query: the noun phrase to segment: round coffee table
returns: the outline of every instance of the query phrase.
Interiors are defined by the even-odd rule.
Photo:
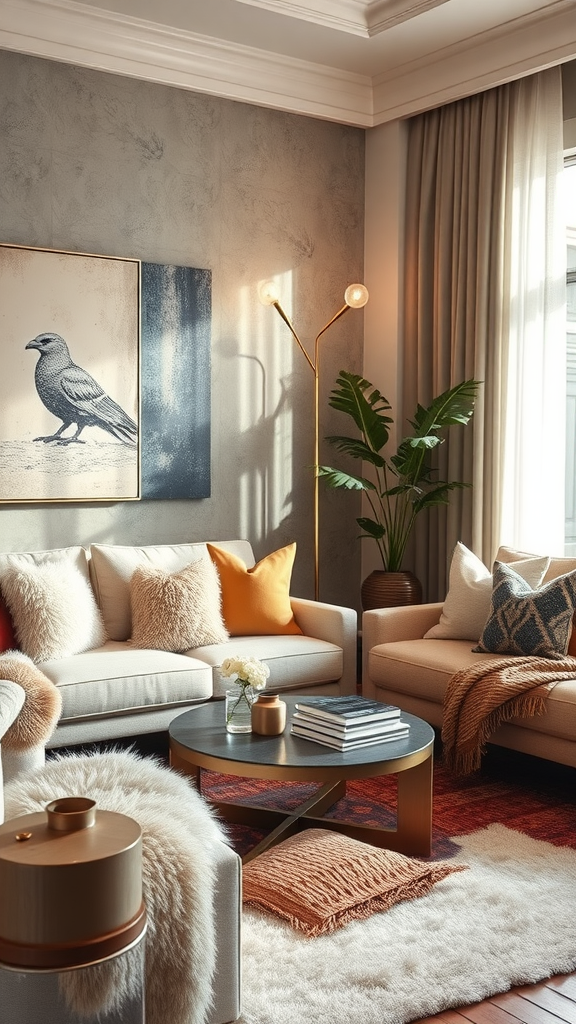
[[[340,752],[289,733],[290,723],[297,697],[281,697],[288,705],[288,719],[285,732],[281,736],[270,737],[253,734],[228,734],[225,728],[225,706],[223,701],[214,701],[190,710],[175,718],[169,726],[170,762],[173,767],[194,777],[200,791],[202,769],[238,776],[272,780],[316,782],[321,785],[316,793],[292,812],[227,803],[214,804],[226,820],[273,830],[244,859],[245,863],[281,840],[305,827],[323,827],[332,829],[377,846],[416,856],[429,856],[431,851],[433,754],[434,732],[430,725],[413,715],[403,712],[401,718],[411,726],[408,738]],[[322,816],[334,803],[345,795],[347,780],[377,777],[397,773],[397,817],[395,829],[362,826]]]

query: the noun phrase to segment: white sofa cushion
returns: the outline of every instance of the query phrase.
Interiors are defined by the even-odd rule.
[[[62,709],[61,722],[111,715],[116,713],[144,711],[161,706],[169,707],[181,703],[208,700],[212,695],[212,670],[195,658],[168,652],[135,649],[124,643],[109,641],[99,649],[67,658],[45,661],[38,667],[59,687],[62,697]]]
[[[453,552],[449,574],[449,587],[439,622],[426,633],[426,639],[467,639],[478,642],[490,613],[493,584],[492,573],[475,554],[459,541]],[[540,584],[549,565],[550,559],[546,556],[527,556],[514,562],[514,570],[523,577],[532,589],[536,589]]]
[[[235,636],[226,644],[219,644],[197,648],[189,653],[196,659],[203,661],[212,667],[214,672],[213,685],[215,697],[222,697],[230,684],[229,680],[221,678],[218,668],[225,658],[237,654],[241,657],[251,655],[264,662],[270,667],[270,675],[267,685],[267,690],[290,690],[328,683],[341,678],[343,671],[343,652],[341,648],[331,643],[302,635],[267,635],[254,637]]]
[[[102,613],[108,636],[113,640],[127,640],[131,635],[130,580],[137,566],[148,566],[170,573],[177,572],[199,558],[208,558],[206,543],[144,546],[103,545],[95,544],[90,546],[90,572],[97,601]],[[237,554],[249,565],[255,564],[251,546],[248,541],[236,540],[224,542],[217,541],[218,546]]]

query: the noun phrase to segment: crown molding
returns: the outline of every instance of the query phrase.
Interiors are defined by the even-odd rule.
[[[311,3],[307,0],[238,0],[238,2],[278,14],[282,14],[328,28],[368,38],[375,36],[422,13],[447,2],[447,0],[315,0]]]
[[[163,26],[67,0],[0,0],[0,48],[231,99],[366,128],[382,124],[493,86],[576,56],[576,0],[560,0],[546,11],[510,23],[501,30],[488,32],[372,78]],[[367,5],[375,17],[382,7],[391,8],[385,0]]]
[[[537,12],[510,23],[502,29],[489,31],[457,45],[442,49],[420,61],[407,64],[373,78],[373,126],[407,116],[489,89],[576,57],[576,21],[574,0],[562,0],[546,12]]]
[[[167,27],[83,5],[70,0],[0,0],[0,48],[11,50],[237,100],[365,127],[372,125],[372,90],[370,77],[355,74]]]

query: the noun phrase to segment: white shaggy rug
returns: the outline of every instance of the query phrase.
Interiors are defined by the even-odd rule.
[[[479,1001],[518,984],[536,982],[551,975],[576,970],[576,850],[539,842],[496,823],[485,829],[454,840],[462,849],[454,859],[468,864],[471,870],[455,873],[438,883],[427,896],[404,903],[364,921],[354,922],[330,935],[309,939],[273,918],[255,910],[245,910],[243,929],[243,1024],[383,1024],[405,1024],[448,1008]]]

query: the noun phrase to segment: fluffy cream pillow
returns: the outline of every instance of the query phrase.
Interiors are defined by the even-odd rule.
[[[449,576],[449,589],[444,604],[439,623],[433,627],[425,634],[425,638],[446,639],[464,639],[478,642],[490,613],[493,584],[492,574],[479,558],[462,543],[458,541],[453,554]],[[514,569],[534,590],[539,586],[547,570],[550,560],[548,556],[535,556],[514,561]]]
[[[218,573],[211,561],[199,559],[178,572],[171,574],[149,566],[140,566],[133,573],[130,582],[132,621],[132,645],[141,648],[180,652],[205,645],[221,643],[229,639],[221,614],[221,599]]]
[[[99,646],[107,640],[104,624],[88,580],[71,561],[63,558],[32,565],[19,564],[7,569],[2,578],[2,590],[13,620],[15,633],[21,650],[36,663],[70,656]]]

